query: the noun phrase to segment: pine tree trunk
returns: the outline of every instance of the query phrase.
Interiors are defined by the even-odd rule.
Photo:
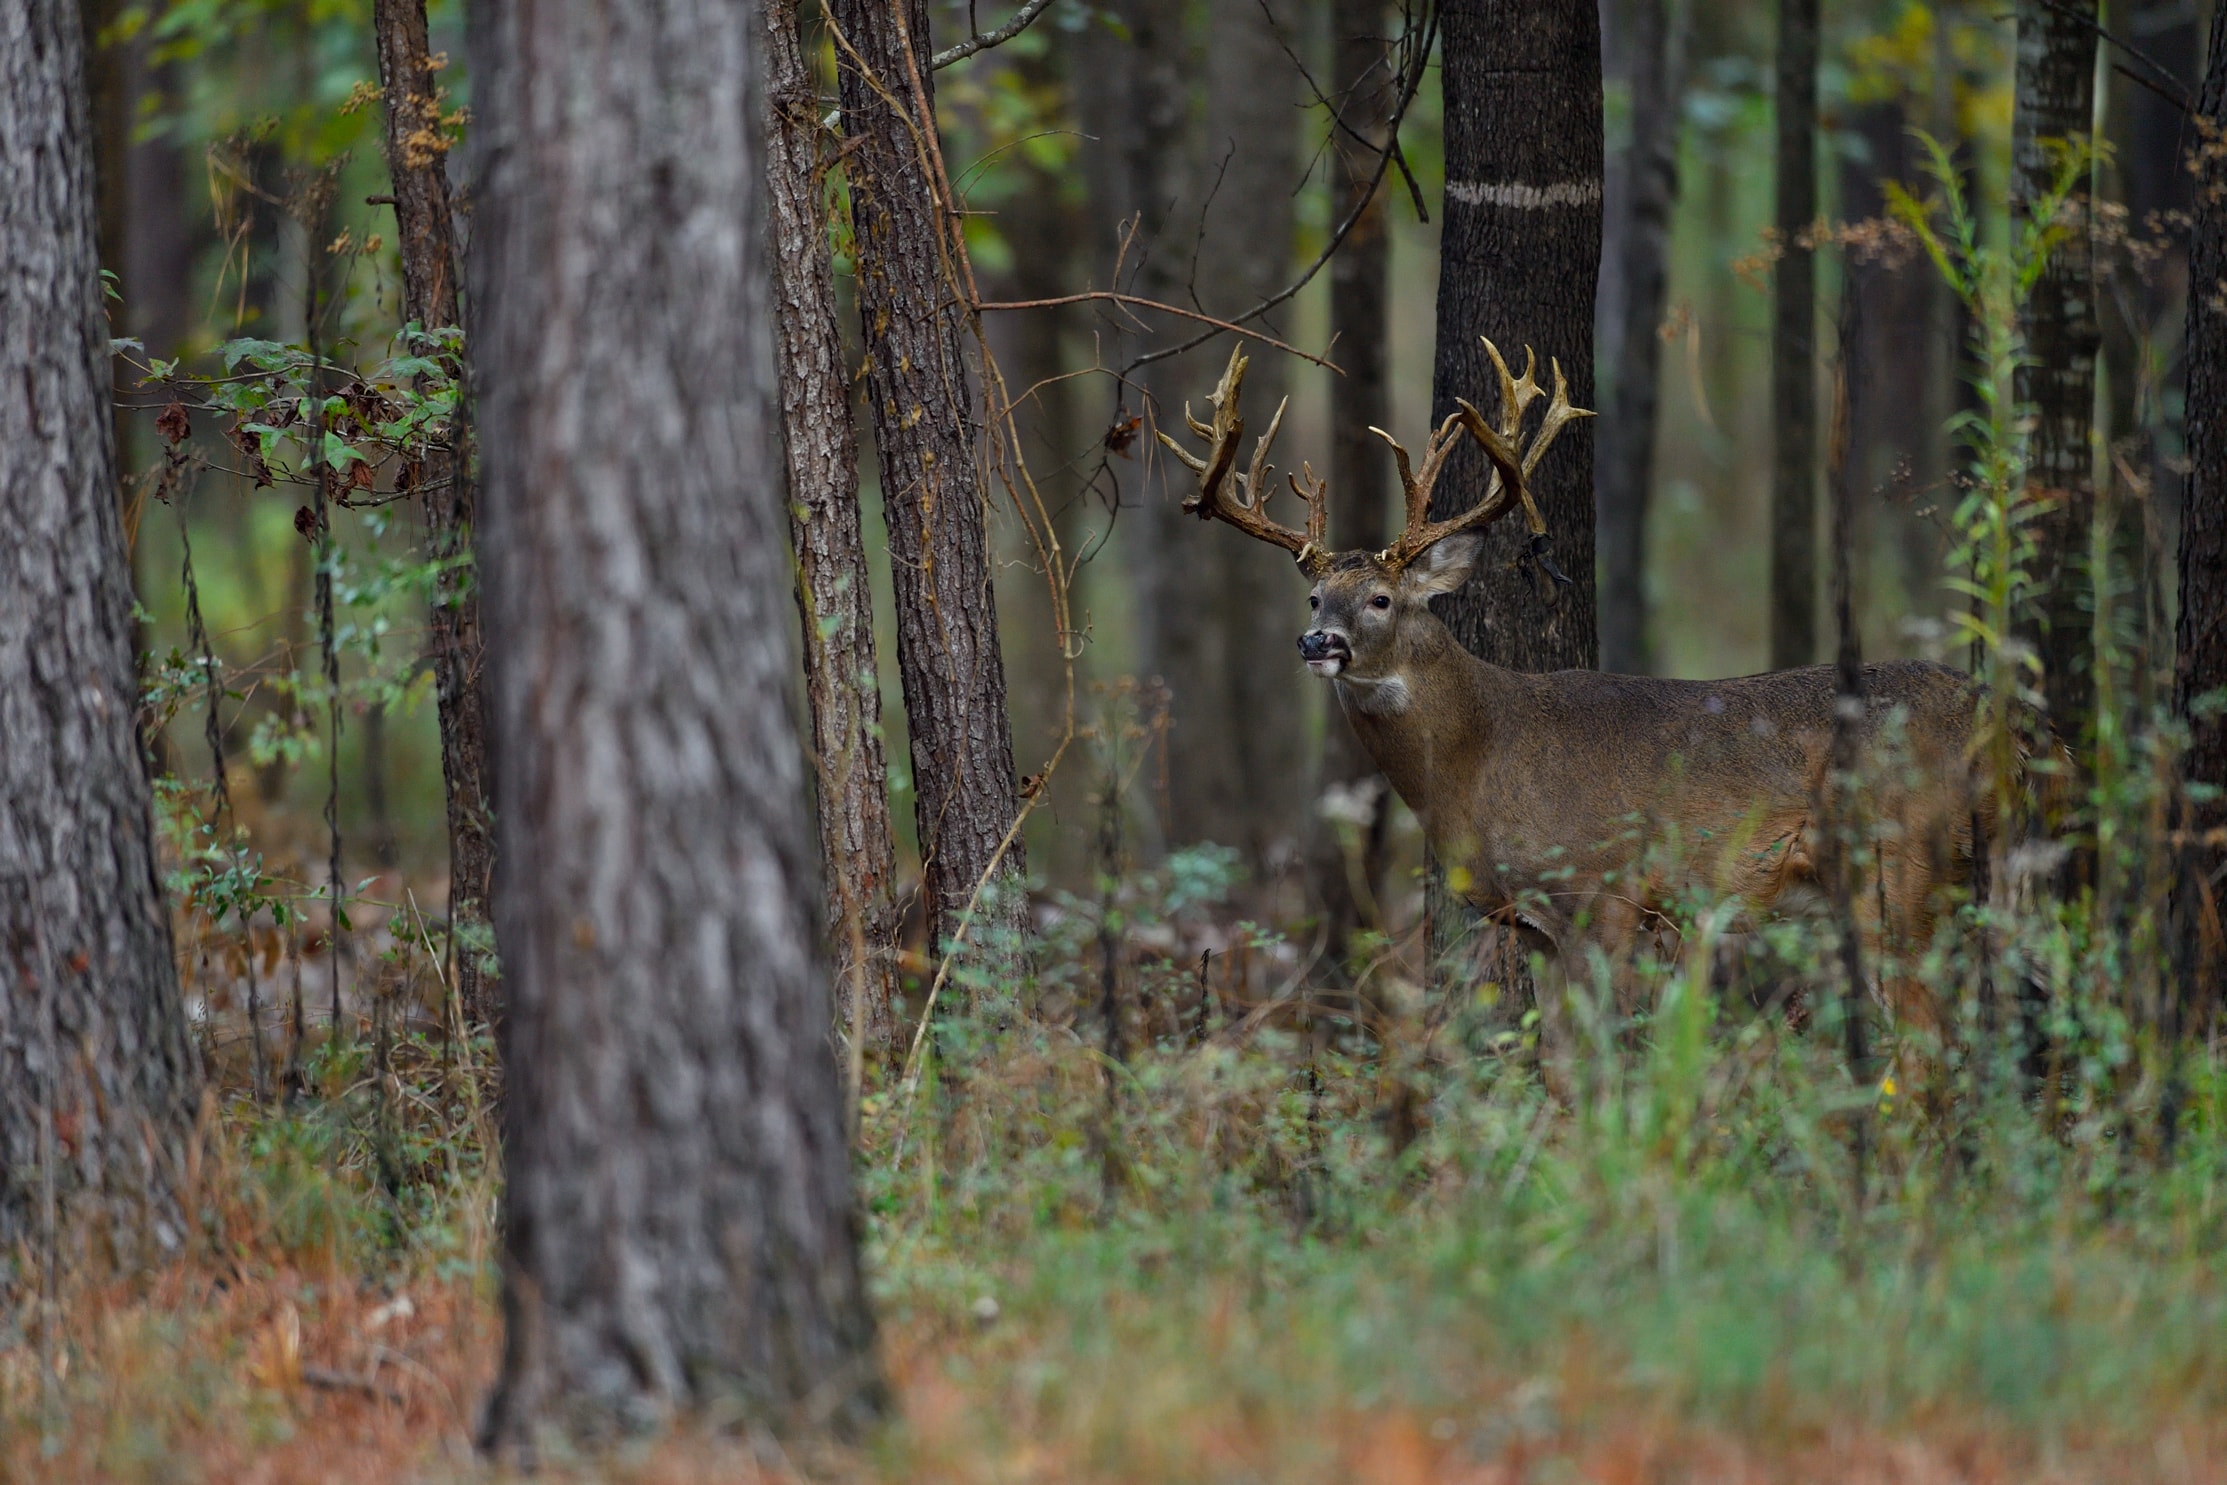
[[[487,492],[484,537],[500,838],[496,909],[505,958],[505,1358],[485,1426],[488,1446],[523,1453],[543,1422],[592,1439],[710,1402],[779,1425],[861,1421],[879,1407],[817,927],[818,882],[797,724],[769,273],[761,15],[717,0],[644,0],[628,7],[482,5],[472,11],[480,182],[472,269]]]
[[[2192,1010],[2217,1011],[2227,967],[2227,945],[2220,940],[2227,852],[2201,838],[2227,821],[2227,711],[2196,704],[2227,689],[2227,297],[2227,166],[2215,152],[2201,154],[2190,243],[2190,287],[2187,310],[2187,467],[2179,552],[2180,585],[2174,703],[2190,729],[2190,745],[2183,759],[2183,778],[2214,790],[2209,799],[2187,805],[2187,839],[2175,899]],[[2208,120],[2227,120],[2227,4],[2215,10],[2199,111]]]
[[[1520,366],[1524,346],[1535,348],[1543,381],[1550,356],[1561,364],[1573,404],[1592,407],[1594,310],[1602,227],[1603,134],[1598,14],[1590,0],[1455,0],[1444,7],[1442,39],[1446,172],[1433,385],[1433,420],[1452,412],[1455,398],[1497,398],[1497,379],[1479,337],[1489,337]],[[1574,582],[1550,607],[1540,602],[1521,520],[1503,521],[1490,528],[1473,579],[1435,607],[1465,646],[1493,663],[1532,672],[1597,665],[1593,420],[1580,420],[1563,433],[1532,481],[1558,564]],[[1469,508],[1484,496],[1490,467],[1474,447],[1465,445],[1447,462],[1430,513],[1441,519]]]
[[[2039,615],[2023,634],[2043,658],[2042,688],[2052,728],[2078,750],[2093,707],[2092,598],[2086,568],[2095,504],[2092,446],[2099,329],[2086,176],[2069,206],[2078,221],[2057,245],[2026,303],[2022,323],[2030,364],[2017,375],[2016,396],[2033,408],[2035,420],[2029,444],[2029,482],[2049,503],[2034,529]],[[2096,0],[2023,0],[2018,9],[2011,196],[2013,220],[2023,221],[2059,172],[2045,142],[2087,138],[2093,126]]]
[[[1443,8],[1441,40],[1446,177],[1433,382],[1433,422],[1452,412],[1455,400],[1497,397],[1497,376],[1479,337],[1488,337],[1519,364],[1526,345],[1536,350],[1542,377],[1551,358],[1560,362],[1574,404],[1593,407],[1595,302],[1601,245],[1604,151],[1598,10],[1593,0],[1451,0]],[[1568,426],[1532,480],[1557,563],[1572,581],[1550,605],[1541,602],[1522,521],[1504,520],[1487,530],[1474,577],[1433,607],[1464,646],[1494,664],[1538,672],[1597,666],[1593,427],[1591,418]],[[1437,484],[1429,514],[1442,519],[1472,506],[1486,494],[1489,468],[1475,447],[1463,446],[1450,458]],[[1433,960],[1444,962],[1474,918],[1433,873],[1428,907]],[[1520,986],[1526,972],[1510,954],[1490,974]]]
[[[0,10],[0,387],[0,641],[0,1163],[0,1250],[51,1253],[61,1231],[88,1228],[128,1262],[148,1250],[174,1249],[184,1236],[175,1194],[198,1103],[198,1073],[173,965],[171,932],[154,856],[148,780],[138,740],[132,587],[119,517],[82,20],[68,0],[20,0]]]
[[[1602,667],[1613,672],[1643,674],[1653,670],[1645,582],[1645,562],[1657,415],[1660,336],[1668,278],[1670,232],[1679,189],[1678,158],[1685,93],[1685,62],[1690,0],[1627,0],[1623,8],[1632,133],[1624,164],[1621,232],[1610,233],[1620,287],[1604,359],[1613,367],[1612,392],[1598,429],[1597,498],[1601,576],[1600,633]]]
[[[415,471],[429,555],[444,563],[430,614],[450,860],[450,915],[458,936],[455,966],[458,994],[468,1018],[490,1024],[500,1015],[500,987],[487,942],[494,859],[479,583],[471,561],[477,502],[471,459],[467,402],[460,398],[449,450],[431,453]],[[373,21],[385,110],[385,137],[402,267],[404,319],[428,330],[461,326],[457,261],[436,76],[430,52],[424,0],[375,0]],[[467,368],[451,367],[461,383]]]
[[[1817,659],[1815,554],[1817,541],[1815,343],[1815,254],[1802,241],[1817,217],[1816,157],[1819,0],[1779,0],[1775,109],[1776,138],[1775,215],[1781,255],[1775,269],[1772,362],[1773,493],[1771,510],[1770,665],[1775,669],[1809,665]]]
[[[988,557],[985,499],[977,462],[976,417],[961,341],[951,232],[938,171],[929,60],[932,50],[924,0],[832,0],[827,14],[843,39],[837,46],[844,130],[859,145],[847,162],[857,260],[856,278],[897,611],[897,649],[911,744],[916,814],[933,942],[950,943],[975,892],[995,868],[1005,888],[969,931],[972,942],[1019,931],[1026,918],[1020,844],[996,854],[1019,810],[1006,693]]]
[[[1388,400],[1389,243],[1386,193],[1372,190],[1394,103],[1384,0],[1332,0],[1331,96],[1344,126],[1333,143],[1340,176],[1331,216],[1341,222],[1358,207],[1364,208],[1331,263],[1331,337],[1345,377],[1334,383],[1331,400],[1330,537],[1336,550],[1381,549],[1389,542],[1389,463],[1385,446],[1369,429],[1394,426]],[[1376,766],[1336,707],[1325,728],[1319,795],[1336,788],[1352,810],[1345,822],[1314,813],[1310,857],[1314,899],[1325,919],[1327,955],[1338,964],[1355,929],[1375,926],[1381,888],[1389,793]]]
[[[817,155],[818,100],[800,48],[795,0],[764,0],[770,115],[768,146],[781,396],[789,479],[789,512],[815,761],[828,926],[836,969],[837,1025],[845,1036],[857,1025],[868,1049],[886,1050],[894,1033],[895,865],[869,576],[861,529],[856,436],[837,321],[832,262]]]

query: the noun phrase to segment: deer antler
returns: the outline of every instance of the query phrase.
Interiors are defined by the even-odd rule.
[[[1378,554],[1379,560],[1395,568],[1403,567],[1439,542],[1460,532],[1489,525],[1519,504],[1524,508],[1537,554],[1547,527],[1528,489],[1528,476],[1568,422],[1595,414],[1571,405],[1558,361],[1551,361],[1554,389],[1542,424],[1527,445],[1520,443],[1525,413],[1542,392],[1534,376],[1536,359],[1527,346],[1525,371],[1519,379],[1511,375],[1498,349],[1486,338],[1485,347],[1495,366],[1501,386],[1501,420],[1496,429],[1472,403],[1456,398],[1457,409],[1432,434],[1419,472],[1412,469],[1408,451],[1382,429],[1370,429],[1391,445],[1406,498],[1406,526],[1392,545]],[[1434,522],[1427,519],[1428,504],[1438,475],[1464,432],[1476,440],[1495,469],[1493,481],[1477,504],[1457,516]]]
[[[1157,435],[1161,443],[1201,476],[1198,493],[1183,502],[1183,509],[1204,519],[1219,518],[1255,537],[1287,549],[1310,575],[1317,574],[1328,564],[1326,484],[1303,462],[1305,487],[1298,474],[1288,476],[1293,493],[1308,507],[1305,532],[1281,525],[1266,515],[1266,505],[1274,490],[1268,454],[1288,405],[1288,397],[1280,403],[1266,432],[1258,439],[1248,472],[1237,477],[1237,493],[1229,489],[1244,428],[1239,409],[1241,387],[1248,360],[1238,346],[1209,400],[1214,413],[1212,424],[1202,424],[1185,408],[1185,419],[1195,436],[1209,441],[1207,457],[1194,456],[1163,430]]]

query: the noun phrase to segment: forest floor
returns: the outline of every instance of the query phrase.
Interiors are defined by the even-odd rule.
[[[1214,907],[1181,862],[1128,886],[1116,1057],[1106,1055],[1099,931],[1084,903],[1046,916],[1025,1004],[956,975],[954,1009],[921,1064],[874,1073],[859,1108],[858,1177],[894,1419],[876,1438],[795,1456],[772,1437],[688,1426],[590,1459],[551,1453],[539,1478],[561,1481],[1346,1482],[2227,1482],[2227,1052],[2216,1041],[2181,1065],[2178,1143],[2156,1141],[2160,1076],[2137,1038],[2091,1048],[2041,1090],[1936,1052],[1933,1090],[1850,1088],[1835,1030],[1673,976],[1638,1021],[1598,1027],[1559,1094],[1541,1076],[1536,1037],[1481,990],[1471,1011],[1430,1010],[1382,957],[1364,1030],[1299,996],[1290,946]],[[410,996],[409,937],[390,937],[381,964],[396,1015],[382,1081],[372,1005],[346,1042],[312,1041],[294,1098],[258,1103],[238,1035],[222,1041],[188,1200],[197,1221],[186,1254],[133,1284],[95,1282],[89,1264],[58,1263],[59,1300],[0,1317],[0,1483],[495,1482],[471,1441],[501,1351],[493,1100],[484,1042],[468,1056]]]

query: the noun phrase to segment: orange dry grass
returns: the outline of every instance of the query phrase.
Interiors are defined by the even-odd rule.
[[[1941,1418],[1898,1433],[1850,1429],[1790,1438],[1746,1438],[1672,1418],[1645,1400],[1587,1386],[1582,1376],[1480,1382],[1455,1419],[1398,1406],[1308,1414],[1203,1395],[1172,1400],[1148,1414],[1100,1414],[1086,1401],[1035,1413],[1012,1381],[1036,1344],[1004,1323],[987,1333],[911,1326],[888,1338],[887,1358],[902,1422],[870,1452],[788,1454],[772,1443],[684,1430],[596,1461],[551,1461],[544,1478],[651,1485],[812,1480],[994,1482],[1009,1485],[1251,1479],[1326,1485],[1509,1485],[1558,1479],[1628,1485],[1691,1480],[1737,1485],[2059,1485],[2148,1480],[2187,1485],[2227,1480],[2227,1425],[2196,1419],[2136,1445],[2067,1446],[2046,1454],[1975,1421]],[[42,1444],[40,1367],[35,1346],[1,1351],[0,1480],[351,1485],[504,1479],[470,1454],[470,1427],[495,1364],[500,1332],[492,1298],[471,1282],[420,1282],[391,1295],[341,1278],[286,1271],[229,1279],[182,1264],[135,1292],[116,1285],[69,1294],[62,1320],[76,1363],[50,1456]]]

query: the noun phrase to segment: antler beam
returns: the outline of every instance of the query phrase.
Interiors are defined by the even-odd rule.
[[[1233,349],[1230,361],[1209,400],[1214,414],[1210,424],[1193,419],[1186,404],[1184,417],[1194,435],[1209,442],[1204,458],[1192,454],[1162,430],[1158,440],[1200,476],[1198,493],[1183,501],[1183,509],[1204,519],[1219,518],[1250,535],[1291,551],[1299,565],[1313,575],[1328,564],[1326,484],[1303,462],[1304,487],[1298,474],[1287,476],[1292,490],[1308,508],[1305,531],[1295,530],[1269,518],[1265,509],[1275,487],[1268,453],[1280,429],[1289,398],[1281,401],[1266,432],[1258,439],[1247,473],[1231,480],[1245,426],[1239,409],[1242,384],[1248,361],[1241,346]]]

